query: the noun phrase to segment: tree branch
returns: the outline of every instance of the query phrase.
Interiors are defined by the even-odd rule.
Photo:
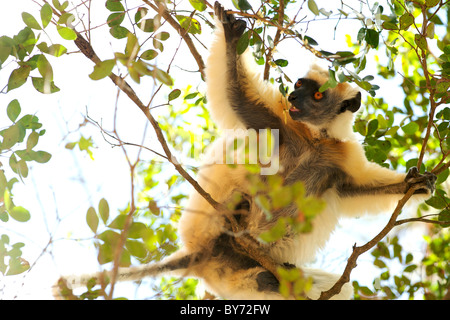
[[[263,77],[264,80],[268,80],[269,76],[270,66],[270,60],[271,62],[273,56],[273,52],[277,45],[280,41],[281,33],[283,27],[284,15],[284,9],[285,7],[284,0],[280,0],[279,2],[278,19],[278,24],[277,29],[273,43],[274,47],[273,48],[269,48],[268,53],[266,57],[266,61],[265,66]]]
[[[359,256],[372,248],[386,236],[396,225],[396,220],[402,209],[414,192],[414,189],[409,189],[402,199],[400,199],[389,221],[385,227],[371,240],[363,246],[357,247],[356,244],[353,247],[353,251],[347,262],[345,269],[342,275],[335,285],[327,291],[322,292],[318,300],[327,300],[340,292],[344,284],[350,281],[350,273],[357,265],[356,263]]]
[[[199,72],[203,75],[201,76],[204,77],[205,64],[201,56],[197,50],[191,38],[186,30],[173,18],[163,2],[157,2],[157,5],[153,4],[147,0],[141,0],[145,3],[158,13],[178,32],[185,42],[189,49],[192,55],[196,61],[199,68]]]

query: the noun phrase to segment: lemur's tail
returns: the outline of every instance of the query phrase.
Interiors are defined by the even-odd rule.
[[[187,276],[189,267],[195,265],[199,260],[198,254],[183,254],[180,252],[177,253],[160,262],[139,266],[127,268],[119,268],[116,277],[116,281],[128,281],[139,280],[148,277],[155,277],[170,273],[182,276]],[[57,283],[53,287],[53,296],[57,299],[62,299],[66,297],[66,292],[72,289],[84,286],[94,278],[97,284],[110,282],[112,275],[112,271],[105,271],[96,273],[73,276],[64,276],[58,279]]]

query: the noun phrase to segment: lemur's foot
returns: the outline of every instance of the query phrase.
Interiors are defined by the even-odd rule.
[[[405,181],[407,185],[405,192],[410,188],[412,188],[415,190],[414,194],[430,194],[434,192],[435,188],[435,183],[437,178],[435,174],[428,172],[423,173],[425,174],[420,174],[417,167],[412,167],[408,172],[405,178]]]
[[[243,20],[237,20],[233,14],[228,13],[219,2],[216,1],[214,6],[215,14],[220,21],[223,25],[226,40],[230,42],[236,41],[241,37],[245,30],[246,26],[246,22]]]

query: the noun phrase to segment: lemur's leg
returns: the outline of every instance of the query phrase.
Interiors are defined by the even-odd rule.
[[[237,44],[239,39],[245,31],[246,25],[245,21],[236,19],[233,14],[228,14],[226,10],[217,2],[215,4],[215,14],[223,26],[225,36],[226,48],[227,70],[226,76],[228,81],[226,88],[220,88],[227,90],[228,99],[232,108],[247,128],[260,129],[270,128],[280,130],[280,138],[281,136],[283,127],[280,118],[275,115],[263,101],[257,97],[249,93],[246,89],[251,85],[242,63],[241,58],[237,53]]]

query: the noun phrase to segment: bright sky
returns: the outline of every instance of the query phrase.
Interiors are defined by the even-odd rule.
[[[55,82],[62,92],[48,96],[37,93],[29,82],[22,88],[0,96],[0,129],[9,124],[6,114],[6,105],[16,97],[21,104],[23,114],[36,114],[48,132],[39,141],[38,148],[52,153],[52,160],[47,164],[32,164],[29,177],[22,183],[16,184],[13,190],[16,204],[22,205],[30,210],[33,219],[26,223],[17,223],[11,220],[5,224],[0,222],[0,234],[7,233],[13,242],[26,242],[22,256],[31,263],[37,262],[31,272],[16,277],[0,278],[0,298],[39,299],[51,299],[51,285],[60,274],[77,274],[96,271],[98,267],[95,250],[90,247],[91,241],[79,241],[75,239],[90,239],[92,235],[85,222],[86,211],[91,206],[97,207],[100,199],[104,197],[108,200],[112,213],[124,208],[129,200],[129,170],[120,148],[111,148],[103,139],[98,129],[89,125],[81,131],[85,137],[92,136],[98,148],[94,152],[95,161],[90,160],[87,154],[65,150],[65,143],[79,140],[78,127],[83,121],[87,109],[90,117],[103,124],[108,129],[112,128],[117,91],[109,80],[93,82],[87,76],[92,70],[93,64],[76,54],[52,60]],[[339,262],[334,272],[339,272],[343,269],[344,254],[348,254],[354,242],[367,240],[379,230],[387,219],[375,220],[370,228],[347,221],[343,223],[344,230],[338,233],[338,241],[333,241],[323,265],[335,260]],[[146,121],[139,110],[123,96],[119,99],[119,132],[124,141],[140,143]],[[24,27],[20,15],[23,10],[38,16],[38,7],[32,0],[8,1],[8,10],[0,10],[0,35],[12,36]],[[312,59],[310,55],[279,47],[278,56],[289,61],[288,76],[294,79],[305,72]],[[327,43],[331,52],[333,45],[345,41],[345,34],[338,34],[335,42],[329,37],[337,21],[330,21],[327,28],[321,23],[321,30],[310,33],[320,44]],[[102,59],[110,58],[114,50],[108,37],[101,36],[107,30],[101,27],[93,34],[96,48]],[[360,266],[352,275],[358,277],[368,273],[370,265],[362,267],[368,258],[361,257]],[[0,88],[7,84],[7,77],[15,64],[9,64],[0,74]],[[55,239],[73,239],[56,241],[51,248],[52,256],[47,253],[41,254],[49,241],[49,233]],[[139,85],[140,91],[147,100],[151,81]],[[154,147],[158,144],[148,133],[144,144]],[[183,81],[177,79],[176,87],[183,89]],[[348,21],[342,21],[340,27],[345,29]],[[97,17],[95,21],[105,21],[106,17]],[[8,167],[7,161],[1,160],[4,167]],[[355,30],[350,30],[351,36],[356,36]],[[153,155],[144,153],[149,160]],[[183,79],[184,83],[189,83],[190,79]],[[94,2],[103,5],[104,1]],[[328,1],[316,1],[320,4]],[[92,10],[93,15],[99,11]]]

